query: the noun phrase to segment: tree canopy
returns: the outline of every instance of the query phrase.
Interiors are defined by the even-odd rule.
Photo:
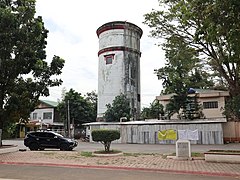
[[[93,141],[100,142],[104,145],[105,152],[109,152],[110,150],[110,146],[112,141],[120,139],[120,132],[119,130],[107,129],[95,129],[94,131],[93,129],[91,133]]]
[[[68,120],[67,113],[69,108],[69,113],[71,124],[74,120],[74,124],[82,125],[84,123],[92,122],[96,121],[97,111],[97,94],[93,91],[90,93],[88,93],[84,96],[72,89],[71,89],[64,95],[64,99],[62,99],[58,106],[58,109],[60,113],[61,118],[65,123],[67,118]]]
[[[219,76],[219,79],[223,80],[222,84],[226,84],[229,90],[231,98],[240,95],[240,49],[240,18],[239,14],[240,4],[238,0],[215,0],[217,1],[207,0],[204,1],[200,0],[159,0],[159,10],[153,10],[149,13],[144,15],[145,19],[144,23],[148,25],[151,29],[151,36],[157,38],[162,38],[166,40],[170,39],[172,36],[180,39],[196,52],[198,53],[197,57],[206,65],[199,68],[199,72],[203,72],[204,68],[209,67],[212,72]]]
[[[57,75],[60,75],[64,64],[64,60],[56,55],[49,64],[46,60],[46,53],[45,49],[47,44],[47,38],[48,30],[44,27],[44,23],[41,16],[35,17],[35,0],[1,0],[0,3],[0,130],[4,124],[10,121],[18,121],[21,119],[27,119],[31,111],[34,109],[38,102],[40,96],[49,96],[49,87],[57,86],[62,83],[61,79],[57,79]]]
[[[161,93],[166,94],[175,93],[179,95],[182,94],[186,94],[189,88],[200,88],[204,89],[213,87],[214,84],[212,80],[212,75],[206,71],[209,69],[204,69],[204,63],[198,57],[198,52],[187,44],[182,37],[172,36],[167,38],[167,42],[163,45],[165,52],[166,63],[164,67],[154,70],[160,80],[162,80],[163,84],[164,91]]]
[[[152,103],[151,102],[149,107],[144,107],[142,110],[141,114],[141,118],[146,119],[152,119],[157,118],[155,119],[159,119],[161,118],[159,117],[164,115],[164,111],[163,107],[164,108],[162,104],[158,103],[160,102],[156,100],[155,99]]]
[[[200,0],[159,0],[160,9],[165,9],[163,10],[153,10],[151,13],[145,14],[145,24],[152,28],[151,35],[156,38],[167,38],[174,36],[183,38],[186,43],[200,53],[202,60],[203,58],[213,71],[217,71],[225,80],[228,84],[231,95],[240,95],[240,76],[239,67],[240,59],[239,61],[240,49],[240,18],[239,14],[240,4],[237,0],[221,0],[214,1],[208,0],[204,1]]]
[[[161,94],[173,94],[169,104],[166,106],[165,113],[169,118],[175,113],[176,113],[180,116],[193,119],[193,117],[200,117],[198,116],[187,115],[189,111],[188,104],[191,98],[192,97],[188,97],[188,90],[191,88],[206,89],[213,88],[214,84],[212,79],[214,75],[207,72],[208,68],[204,69],[204,61],[201,61],[198,57],[198,52],[187,44],[182,37],[172,36],[168,38],[166,42],[163,46],[165,51],[166,63],[164,67],[154,70],[160,80],[162,80],[164,89]],[[179,115],[179,110],[182,109],[184,113]],[[198,108],[198,105],[193,106]]]
[[[120,96],[116,96],[112,103],[113,104],[108,104],[106,105],[107,109],[105,113],[104,118],[105,118],[107,122],[119,122],[120,120],[120,118],[124,117],[128,120],[129,120],[131,116],[130,113],[130,104],[129,100],[126,95],[122,94],[118,95]]]

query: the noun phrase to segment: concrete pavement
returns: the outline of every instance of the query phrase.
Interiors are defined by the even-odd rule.
[[[161,145],[123,144],[112,144],[112,149],[120,150],[129,153],[124,155],[112,157],[90,157],[82,156],[81,152],[85,151],[92,152],[95,150],[103,149],[102,144],[80,142],[78,147],[73,151],[46,150],[44,151],[18,151],[19,148],[23,148],[21,141],[4,141],[3,144],[13,142],[18,145],[18,148],[14,147],[10,153],[1,154],[2,148],[0,151],[0,164],[15,164],[39,166],[56,166],[80,168],[102,168],[113,169],[136,170],[167,172],[176,173],[209,175],[214,176],[228,176],[240,178],[240,164],[220,163],[214,163],[206,162],[202,158],[189,161],[185,160],[181,160],[167,159],[163,154],[175,152],[175,146],[169,145]],[[240,149],[240,144],[228,144],[226,145],[215,146],[213,145],[192,145],[192,152],[200,152],[212,149],[229,149],[233,150]]]

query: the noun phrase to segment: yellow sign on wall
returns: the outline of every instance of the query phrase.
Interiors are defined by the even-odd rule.
[[[176,131],[172,129],[168,129],[168,130],[159,131],[158,134],[158,139],[161,140],[176,140],[177,139],[177,135]]]

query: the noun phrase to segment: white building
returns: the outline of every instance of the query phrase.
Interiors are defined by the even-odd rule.
[[[132,116],[136,119],[140,116],[140,96],[141,98],[140,89],[140,58],[141,54],[140,49],[140,39],[142,35],[142,30],[137,26],[133,24],[128,22],[118,21],[113,21],[115,22],[110,22],[103,25],[97,29],[97,34],[99,38],[99,50],[98,55],[99,59],[98,78],[98,103],[97,116],[99,121],[103,117],[106,110],[106,104],[111,104],[115,97],[123,93],[129,97]]]
[[[226,101],[229,97],[229,92],[227,91],[215,90],[199,89],[195,89],[195,93],[188,95],[193,97],[194,96],[196,97],[199,104],[202,108],[202,112],[205,118],[209,119],[214,118],[225,118],[225,115],[223,114]],[[166,95],[161,95],[156,97],[157,100],[159,100],[159,103],[162,104],[166,109],[166,105],[169,103],[171,98],[174,94],[170,94]],[[178,114],[176,113],[170,118],[173,119],[178,119]]]
[[[37,128],[44,129],[60,129],[62,130],[64,126],[63,122],[60,119],[59,113],[56,108],[57,108],[58,103],[56,102],[45,100],[39,100],[39,104],[35,109],[32,113],[31,111],[29,123],[27,125],[30,129],[28,130],[33,130]]]

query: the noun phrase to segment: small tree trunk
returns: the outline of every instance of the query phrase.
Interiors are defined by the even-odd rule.
[[[111,142],[104,142],[105,150],[105,152],[109,152],[110,150],[110,148]]]

